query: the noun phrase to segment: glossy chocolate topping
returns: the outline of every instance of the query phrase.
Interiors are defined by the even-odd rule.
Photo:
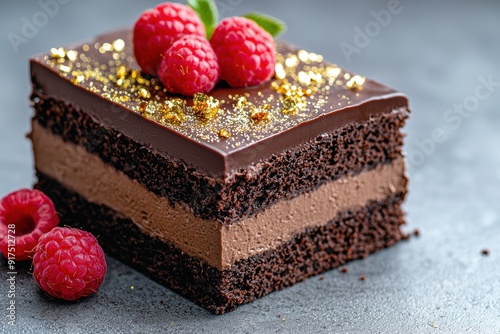
[[[216,121],[200,122],[189,116],[183,124],[171,124],[152,119],[147,114],[144,103],[152,102],[162,104],[174,97],[165,92],[158,80],[148,78],[139,84],[130,85],[119,82],[120,68],[126,68],[128,72],[138,69],[133,57],[130,30],[124,30],[103,35],[91,42],[66,49],[77,52],[58,55],[53,53],[34,57],[31,61],[31,74],[34,87],[41,94],[65,101],[81,109],[106,127],[113,128],[162,155],[175,158],[183,161],[200,172],[216,177],[228,177],[233,173],[246,168],[285,150],[292,149],[304,142],[312,140],[324,133],[329,133],[348,123],[363,122],[378,114],[391,112],[396,109],[409,107],[407,98],[402,94],[371,80],[366,80],[360,89],[347,89],[348,82],[354,75],[325,62],[316,55],[302,62],[304,52],[282,43],[278,43],[278,59],[282,60],[285,67],[290,65],[297,76],[306,75],[300,79],[308,84],[312,80],[324,82],[306,99],[303,107],[294,113],[284,113],[284,96],[279,87],[284,83],[277,73],[277,78],[262,86],[238,89],[229,88],[221,82],[209,95],[221,102]],[[264,122],[253,122],[249,120],[249,113],[262,111],[270,115]],[[218,135],[220,130],[227,130],[230,136],[224,139]],[[243,96],[246,103],[245,107],[238,106],[238,100]],[[333,69],[334,77],[327,77],[327,67]],[[187,98],[186,104],[189,108],[194,102]],[[322,72],[314,72],[320,67]]]

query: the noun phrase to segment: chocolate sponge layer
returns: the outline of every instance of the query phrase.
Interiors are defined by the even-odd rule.
[[[56,181],[38,172],[38,182],[36,186],[52,198],[62,219],[60,224],[83,228],[99,236],[99,241],[108,253],[138,269],[154,280],[174,290],[203,307],[218,314],[234,310],[237,306],[292,285],[311,276],[316,275],[355,259],[363,258],[380,249],[391,246],[403,237],[400,227],[404,222],[401,206],[405,194],[400,193],[353,211],[343,211],[326,225],[315,228],[309,228],[276,248],[237,262],[229,269],[221,271],[208,265],[201,260],[188,256],[179,249],[159,239],[146,235],[129,219],[107,207],[90,203],[84,198],[66,188]]]
[[[196,216],[206,219],[215,219],[224,224],[232,223],[244,216],[253,215],[279,200],[293,198],[305,192],[315,189],[324,183],[339,178],[348,173],[352,174],[401,157],[401,149],[403,142],[403,135],[400,130],[404,125],[409,113],[407,109],[402,109],[375,117],[362,124],[350,124],[330,133],[326,133],[304,144],[292,151],[287,151],[271,156],[268,160],[260,162],[256,167],[241,171],[229,180],[214,178],[200,173],[193,167],[173,158],[160,155],[150,148],[141,145],[117,131],[96,122],[84,112],[67,103],[50,98],[35,90],[32,95],[36,115],[35,119],[39,124],[65,140],[85,147],[89,152],[98,156],[106,163],[142,184],[149,190],[160,196],[168,198],[171,204],[180,203],[188,206]]]

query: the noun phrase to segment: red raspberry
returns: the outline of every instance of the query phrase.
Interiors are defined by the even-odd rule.
[[[59,224],[59,218],[55,210],[54,205],[50,198],[38,190],[22,189],[5,196],[0,202],[0,250],[6,259],[11,254],[15,255],[15,260],[28,260],[33,256],[35,248],[40,237],[44,233],[48,232]]]
[[[91,233],[76,228],[58,227],[40,237],[33,260],[34,277],[39,286],[50,296],[67,300],[74,300],[95,293],[103,282],[107,267],[103,251],[96,239]]]
[[[253,21],[242,17],[233,17],[222,20],[216,28],[210,41],[217,55],[221,69],[221,79],[225,80],[233,87],[244,87],[261,84],[269,80],[275,72],[275,46],[273,37]]]
[[[134,52],[137,62],[144,72],[155,76],[162,59],[162,55],[167,51],[174,42],[184,35],[193,34],[201,36],[205,36],[205,29],[203,24],[198,16],[193,9],[185,5],[174,3],[163,3],[152,9],[145,11],[138,20],[134,27],[133,38]]]
[[[192,96],[197,92],[206,93],[213,89],[219,78],[219,66],[216,55],[208,41],[203,37],[195,35],[190,35],[183,37],[174,43],[166,53],[158,71],[158,76],[169,92],[176,93],[180,93],[187,96]]]

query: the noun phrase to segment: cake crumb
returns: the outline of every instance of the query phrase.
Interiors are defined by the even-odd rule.
[[[319,279],[320,281],[324,280],[324,276],[320,276]]]
[[[365,275],[361,275],[360,278],[361,281],[365,281],[366,280],[366,276]]]
[[[280,318],[281,318],[281,314],[278,314],[277,317]]]
[[[416,228],[413,233],[414,236],[419,237],[420,235],[420,230],[417,228]]]
[[[436,325],[434,320],[431,320],[429,323],[429,325],[433,328],[438,328],[438,326]]]
[[[344,266],[344,267],[341,268],[341,272],[344,273],[348,273],[349,272],[349,268]]]
[[[160,300],[160,304],[162,304],[163,306],[164,302],[163,300],[162,300]]]
[[[486,256],[490,254],[490,253],[489,249],[485,249],[487,248],[483,249],[482,248],[481,254]]]

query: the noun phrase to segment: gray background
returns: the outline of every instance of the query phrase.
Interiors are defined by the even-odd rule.
[[[223,16],[235,15],[257,10],[280,17],[289,24],[283,38],[297,45],[322,54],[331,61],[403,91],[410,97],[413,114],[407,128],[406,149],[410,163],[410,195],[405,206],[409,223],[405,230],[421,229],[421,235],[363,260],[349,264],[350,272],[345,275],[336,270],[326,273],[321,281],[317,276],[282,292],[274,293],[224,316],[214,316],[111,258],[106,280],[98,294],[76,303],[61,303],[50,300],[39,292],[25,267],[20,267],[17,279],[17,326],[9,327],[6,321],[6,269],[3,263],[0,272],[0,323],[0,328],[7,332],[90,332],[261,333],[402,333],[500,333],[500,152],[500,86],[491,87],[490,96],[481,100],[473,98],[481,78],[500,82],[500,3],[495,1],[419,1],[401,0],[401,12],[392,16],[389,23],[376,32],[348,59],[340,48],[342,42],[355,46],[356,28],[373,28],[374,17],[370,12],[388,9],[388,1],[264,1],[218,0]],[[104,31],[132,25],[142,10],[153,5],[155,1],[72,1],[59,7],[59,12],[16,52],[7,38],[9,33],[21,34],[24,16],[29,20],[42,9],[37,1],[2,1],[0,5],[0,196],[21,187],[29,187],[34,181],[30,145],[23,135],[27,132],[31,112],[28,101],[29,91],[28,59],[30,55],[48,51],[50,47],[86,40]],[[455,105],[469,103],[470,112],[450,120]],[[483,248],[491,249],[490,256],[480,255]],[[360,275],[366,275],[366,282],[359,281]],[[433,132],[446,134],[433,138]]]

